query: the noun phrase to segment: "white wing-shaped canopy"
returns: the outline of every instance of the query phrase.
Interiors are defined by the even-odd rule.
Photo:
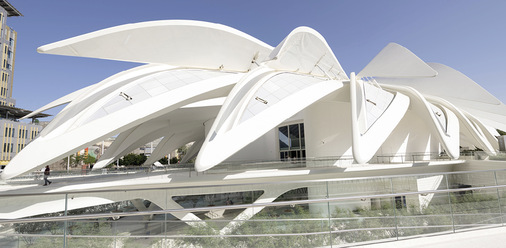
[[[44,136],[38,137],[13,158],[2,174],[2,178],[9,178],[56,161],[60,158],[64,157],[95,143],[149,121],[160,117],[190,103],[212,98],[221,97],[227,95],[231,88],[240,78],[241,74],[221,73],[212,72],[212,76],[193,81],[187,70],[171,70],[169,74],[183,75],[188,76],[188,82],[178,80],[172,81],[170,77],[147,77],[147,81],[142,78],[134,81],[119,88],[93,104],[86,106],[81,113],[73,118],[69,118],[59,126]],[[141,87],[145,84],[157,83],[164,86],[155,91],[151,92]],[[121,91],[132,98],[130,100],[121,95]],[[162,78],[167,81],[157,81]],[[29,159],[33,163],[26,163]],[[44,149],[51,146],[53,149]],[[202,76],[201,71],[197,75]]]
[[[90,85],[92,86],[89,86],[73,92],[50,103],[40,108],[21,118],[22,119],[30,118],[31,117],[48,110],[71,102],[78,97],[83,94],[87,91],[94,87],[94,85]]]
[[[251,72],[237,84],[227,98],[204,142],[195,162],[196,171],[203,171],[211,168],[222,162],[290,117],[319,100],[339,89],[343,86],[342,80],[349,80],[323,37],[315,31],[305,26],[294,30],[273,50],[267,62],[257,69]]]
[[[436,63],[428,63],[432,68],[438,72],[438,76],[431,78],[410,78],[406,79],[378,78],[378,82],[389,84],[404,85],[412,87],[424,95],[435,96],[446,100],[454,105],[458,108],[470,113],[484,123],[495,128],[506,130],[506,106],[490,93],[478,84],[460,72],[452,68],[442,64]]]
[[[262,61],[270,54],[272,47],[257,39],[240,31],[224,25],[200,21],[178,20],[162,20],[122,25],[93,32],[39,47],[37,52],[50,54],[96,58],[144,63],[156,63],[195,68],[228,70],[246,72],[255,65],[254,61]]]
[[[506,106],[463,74],[441,64],[427,64],[407,49],[394,43],[388,45],[356,76],[348,77],[322,35],[310,28],[302,27],[293,30],[279,45],[274,48],[240,31],[219,24],[180,20],[145,22],[114,27],[79,36],[40,47],[38,51],[43,53],[148,63],[123,72],[60,98],[33,112],[38,113],[63,104],[68,104],[38,136],[11,160],[1,175],[4,180],[52,163],[91,145],[116,135],[116,140],[102,156],[94,168],[101,168],[140,146],[163,137],[146,166],[188,142],[195,142],[185,161],[197,156],[195,166],[197,171],[207,170],[230,158],[285,122],[294,116],[305,118],[305,111],[323,111],[306,116],[321,118],[321,122],[337,120],[330,125],[313,121],[307,127],[307,153],[323,154],[336,157],[346,155],[350,143],[356,163],[365,163],[384,149],[401,155],[412,151],[405,147],[413,147],[414,152],[445,152],[452,158],[459,158],[459,146],[463,140],[492,154],[497,147],[496,139],[491,131],[494,127],[506,130]],[[340,136],[351,140],[333,142],[333,138]],[[422,145],[409,143],[420,141],[411,137],[423,138]],[[217,104],[211,102],[220,98],[225,100]],[[320,138],[311,137],[311,132]],[[347,132],[352,135],[338,135]],[[417,130],[408,129],[413,125]]]
[[[395,43],[390,43],[385,47],[366,65],[362,71],[357,74],[357,78],[366,77],[376,77],[399,78],[435,77],[438,73],[422,60],[406,48]]]
[[[348,78],[334,54],[321,34],[311,28],[305,27],[300,27],[293,30],[272,52],[269,56],[268,67],[278,70],[289,71],[305,74],[310,74],[316,76],[337,80],[347,80]]]

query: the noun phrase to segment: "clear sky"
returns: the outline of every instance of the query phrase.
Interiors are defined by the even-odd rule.
[[[381,0],[286,1],[270,0],[243,1],[233,0],[226,1],[158,0],[92,0],[84,1],[62,0],[7,0],[25,16],[8,18],[7,23],[18,32],[18,38],[15,67],[13,97],[17,100],[17,107],[33,110],[73,91],[98,82],[114,74],[139,65],[132,63],[84,58],[38,54],[36,50],[39,46],[93,31],[123,24],[154,20],[185,19],[207,21],[227,25],[249,34],[273,46],[277,45],[290,31],[299,26],[308,26],[315,29],[325,37],[347,74],[353,71],[358,72],[389,42],[396,42],[408,48],[426,62],[438,62],[459,70],[475,81],[502,101],[506,102],[506,5],[506,1],[470,0],[449,1],[439,0],[410,1],[400,0]],[[55,115],[56,110],[46,112]]]

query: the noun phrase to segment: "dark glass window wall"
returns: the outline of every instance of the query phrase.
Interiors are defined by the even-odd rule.
[[[293,124],[285,126],[278,127],[278,130],[280,158],[281,160],[285,160],[302,159],[306,157],[305,150],[305,146],[304,123],[299,123],[297,124]]]

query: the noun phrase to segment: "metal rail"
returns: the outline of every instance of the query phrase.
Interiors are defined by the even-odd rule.
[[[242,209],[246,208],[265,207],[295,205],[305,204],[326,203],[350,200],[355,200],[375,198],[390,198],[398,196],[428,194],[461,192],[488,189],[495,189],[506,188],[506,185],[499,185],[495,186],[487,186],[452,189],[430,190],[411,192],[377,194],[356,196],[336,197],[316,199],[286,201],[262,203],[218,206],[193,208],[156,210],[150,211],[124,212],[77,215],[33,218],[9,219],[0,219],[0,224],[13,223],[27,223],[53,221],[78,220],[81,219],[91,219],[115,217],[140,216],[146,215],[178,213],[203,212],[221,210]],[[202,220],[196,220],[193,222],[202,222]],[[127,191],[125,190],[114,190],[117,191]]]

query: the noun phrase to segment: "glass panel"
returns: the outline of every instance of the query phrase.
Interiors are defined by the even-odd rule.
[[[289,148],[290,142],[288,136],[288,126],[278,127],[279,145],[279,149],[282,150],[288,150]]]
[[[300,123],[300,130],[301,144],[301,148],[304,149],[305,149],[305,138],[304,127],[304,123]]]
[[[63,247],[63,243],[64,241],[63,236],[59,237],[43,236],[9,236],[4,238],[0,237],[0,247]]]
[[[428,234],[432,233],[451,232],[453,231],[453,225],[450,204],[449,206],[448,193],[442,193],[438,194],[424,194],[408,196],[406,208],[396,209],[396,214],[397,218],[396,223],[398,230],[399,237],[405,237]]]
[[[299,125],[297,124],[293,125],[291,125],[289,126],[289,130],[291,145],[290,149],[296,149],[300,148],[299,135]]]
[[[35,244],[43,244],[37,247],[63,247],[63,232],[64,222],[45,221],[43,222],[32,222],[5,224],[0,225],[0,232],[9,234],[14,236],[0,237],[0,247],[29,247]],[[3,212],[0,213],[0,219],[30,218],[62,216],[63,214],[57,211],[64,210],[64,195],[45,195],[43,196],[37,195],[35,196],[5,197],[1,198]],[[21,234],[24,236],[16,236],[16,234]],[[52,235],[49,237],[46,235]]]
[[[322,216],[311,214],[307,205],[293,205],[263,208],[260,212],[250,218],[231,221],[227,230],[219,228],[219,220],[210,220],[198,222],[187,226],[184,231],[184,235],[191,235],[195,237],[178,238],[175,242],[177,247],[275,247],[321,247],[329,244],[328,240],[328,218],[322,218]],[[226,233],[232,237],[221,238],[217,236],[221,233]],[[241,237],[233,237],[233,235],[241,235]]]
[[[350,200],[343,202],[333,202],[329,203],[329,209],[331,209],[331,214],[332,220],[330,228],[333,234],[332,241],[332,245],[345,245],[350,244],[359,245],[357,243],[375,240],[393,240],[396,236],[397,231],[396,226],[395,211],[393,207],[393,198],[365,199]]]
[[[0,247],[20,247],[29,246],[29,244],[23,243],[22,238],[23,237],[15,236],[0,236]],[[29,243],[32,244],[33,244],[33,242]]]
[[[452,207],[454,219],[455,227],[456,230],[470,228],[489,227],[494,224],[501,224],[501,213],[499,208],[496,189],[482,189],[480,190],[473,190],[456,192],[451,194]]]

